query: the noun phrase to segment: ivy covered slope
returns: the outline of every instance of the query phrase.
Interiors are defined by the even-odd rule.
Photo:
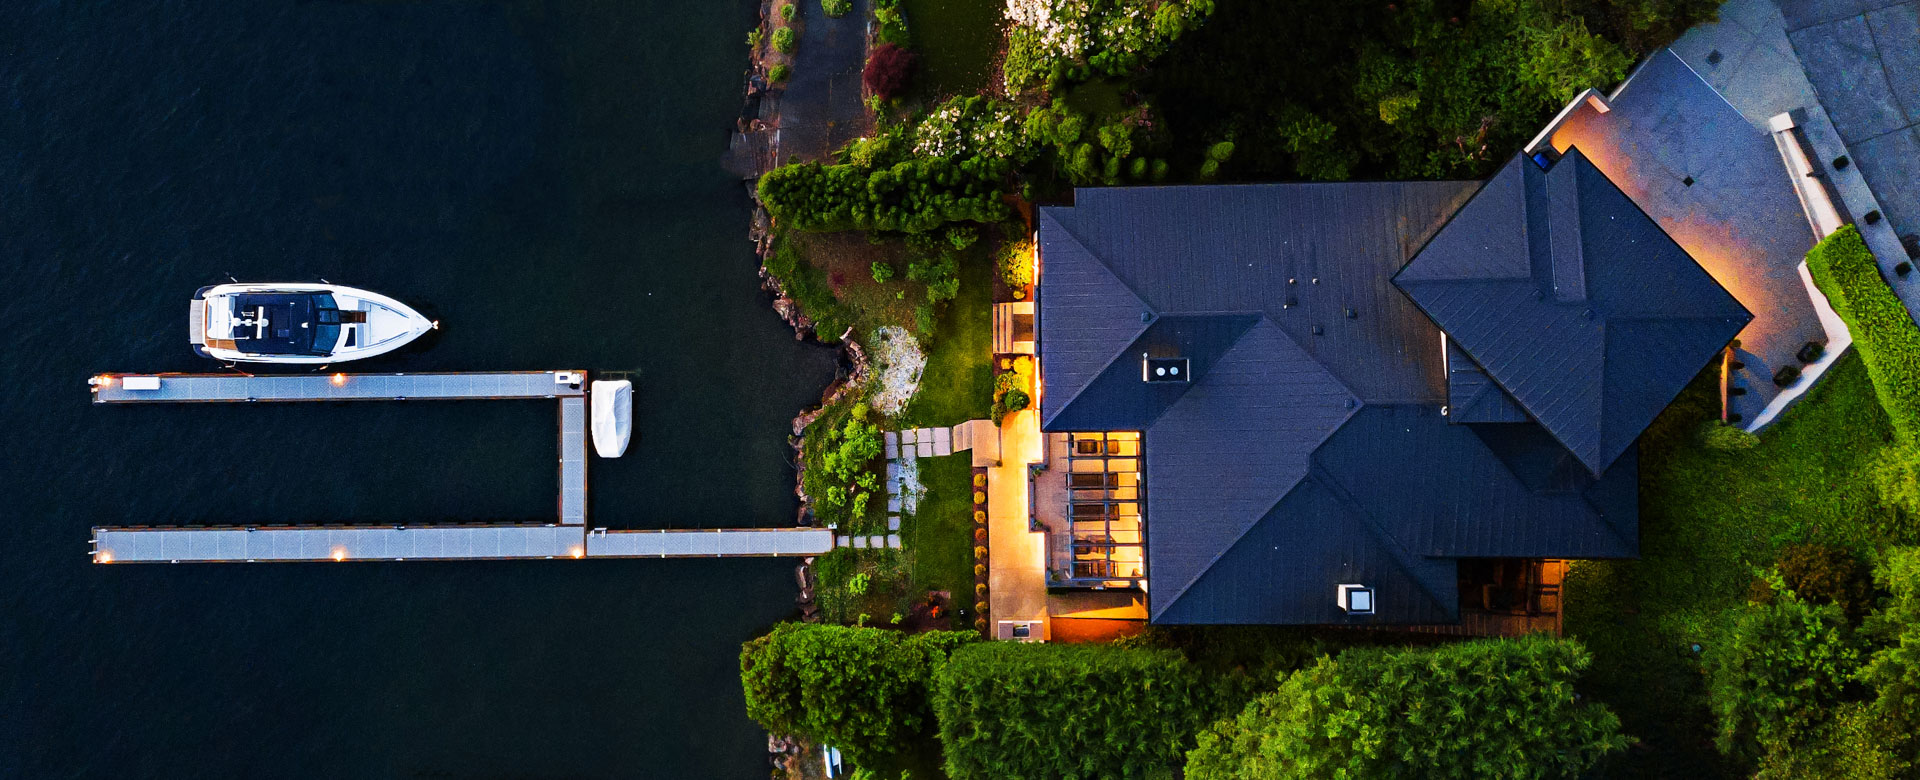
[[[1604,756],[1627,747],[1617,716],[1601,705],[1577,699],[1575,681],[1592,659],[1581,645],[1536,635],[1522,639],[1469,642],[1425,650],[1355,648],[1287,676],[1277,691],[1260,696],[1235,718],[1221,722],[1201,736],[1186,768],[1190,780],[1284,777],[1390,777],[1473,778],[1574,777],[1593,767]]]

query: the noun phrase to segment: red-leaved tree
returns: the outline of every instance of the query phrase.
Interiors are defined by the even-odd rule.
[[[863,82],[868,92],[883,99],[890,99],[904,92],[910,80],[917,59],[911,51],[891,43],[884,43],[872,51],[864,69]]]

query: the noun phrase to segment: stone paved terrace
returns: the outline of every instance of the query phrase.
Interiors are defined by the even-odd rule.
[[[1913,0],[1729,0],[1721,8],[1719,22],[1695,26],[1671,49],[1756,127],[1764,130],[1770,117],[1790,112],[1823,168],[1822,175],[1845,212],[1857,220],[1876,209],[1888,217],[1876,225],[1860,224],[1862,232],[1894,289],[1912,310],[1920,307],[1920,273],[1901,277],[1893,271],[1908,255],[1900,236],[1920,232],[1920,120],[1920,24]],[[1832,162],[1844,155],[1851,164],[1835,169]]]
[[[1770,377],[1781,365],[1800,365],[1795,354],[1808,341],[1826,341],[1819,317],[1797,270],[1815,238],[1772,137],[1737,111],[1675,55],[1662,50],[1651,57],[1615,95],[1607,114],[1583,104],[1549,139],[1557,150],[1576,146],[1755,316],[1740,334],[1742,369],[1734,379],[1749,392],[1734,399],[1733,410],[1750,422],[1779,392]]]

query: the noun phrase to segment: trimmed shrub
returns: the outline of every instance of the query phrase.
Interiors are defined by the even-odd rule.
[[[1284,677],[1280,690],[1257,697],[1237,717],[1220,722],[1201,735],[1187,762],[1186,776],[1192,780],[1285,777],[1400,777],[1451,778],[1579,776],[1606,755],[1626,748],[1618,717],[1603,705],[1577,700],[1573,686],[1592,658],[1580,643],[1534,635],[1521,639],[1466,642],[1429,649],[1356,648]]]
[[[769,78],[772,82],[779,83],[787,81],[791,75],[791,69],[789,65],[785,64],[776,64],[769,69]]]
[[[873,280],[877,283],[885,283],[893,279],[896,272],[892,265],[884,261],[874,261],[871,265],[870,269]]]
[[[1875,260],[1855,227],[1848,225],[1823,240],[1806,255],[1809,271],[1853,336],[1878,397],[1899,437],[1910,444],[1920,438],[1920,327],[1916,327],[1907,310],[1880,274]]]
[[[851,10],[852,6],[851,0],[821,0],[822,9],[830,18],[838,18],[843,16]]]
[[[792,53],[797,45],[797,36],[791,27],[782,27],[773,32],[772,41],[775,50],[781,53]]]
[[[797,14],[797,8],[793,3],[789,3],[782,6],[779,10],[779,14],[782,20],[787,22],[791,22]]]
[[[883,43],[873,49],[863,69],[863,84],[869,93],[883,99],[890,99],[905,94],[918,59],[911,51],[892,43]]]
[[[956,161],[944,158],[912,159],[877,169],[853,164],[826,166],[814,162],[783,165],[760,177],[757,187],[760,200],[777,220],[801,231],[828,232],[854,229],[916,233],[931,231],[954,221],[1000,222],[1012,213],[1000,196],[1000,183],[1012,168],[1005,159],[974,157]]]
[[[956,780],[984,778],[1131,778],[1172,775],[1199,731],[1218,716],[1223,701],[1219,687],[1176,651],[1128,649],[1107,645],[1067,645],[990,642],[961,647],[935,675],[934,700],[948,776]]]
[[[1747,450],[1756,446],[1759,440],[1757,436],[1736,426],[1726,424],[1718,420],[1711,420],[1701,425],[1700,438],[1702,444],[1711,449],[1729,451]]]

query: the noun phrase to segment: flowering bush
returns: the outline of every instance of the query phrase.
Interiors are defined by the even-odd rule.
[[[1055,87],[1060,80],[1075,80],[1127,74],[1164,52],[1180,35],[1202,23],[1213,10],[1213,0],[1008,0],[1005,14],[1011,25],[1009,48],[1003,72],[1009,91],[1018,92],[1031,86]]]
[[[920,157],[953,159],[979,157],[1023,162],[1032,156],[1015,107],[1009,103],[978,96],[953,98],[935,108],[915,127],[913,153]]]

